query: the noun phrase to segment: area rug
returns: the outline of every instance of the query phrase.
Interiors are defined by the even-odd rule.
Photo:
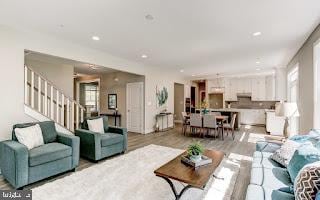
[[[169,185],[165,180],[154,175],[153,171],[183,152],[183,150],[154,145],[150,145],[133,151],[128,153],[102,162],[77,172],[65,177],[32,189],[33,193],[33,200],[68,200],[72,199],[83,200],[164,200],[174,199],[174,196]],[[215,173],[215,175],[224,179],[211,178],[209,182],[204,190],[201,190],[193,188],[186,191],[181,199],[184,200],[206,200],[213,199],[217,200],[221,199],[226,200],[231,198],[232,193],[239,170],[239,164],[234,160],[225,158]],[[179,182],[173,182],[179,192],[184,186]]]

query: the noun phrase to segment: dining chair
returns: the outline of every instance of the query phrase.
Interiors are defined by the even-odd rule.
[[[182,126],[182,132],[185,136],[186,134],[187,127],[190,125],[190,118],[189,120],[188,116],[186,112],[181,112],[182,116],[183,123]]]
[[[229,132],[231,132],[233,140],[234,140],[235,136],[234,134],[234,130],[235,122],[237,114],[235,112],[232,116],[231,121],[230,123],[224,123],[223,125],[223,129],[226,129],[227,131],[227,137],[229,134]]]
[[[207,129],[207,134],[211,133],[212,129],[214,132],[214,136],[215,138],[217,131],[218,133],[218,127],[216,118],[216,114],[211,113],[213,114],[204,115],[203,118],[203,128]]]
[[[202,129],[202,116],[199,114],[190,114],[190,132],[195,133],[193,132],[197,132],[197,130],[199,130],[199,134],[201,135]]]

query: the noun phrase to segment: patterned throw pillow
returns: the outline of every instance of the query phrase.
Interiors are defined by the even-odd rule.
[[[298,200],[313,200],[315,199],[317,194],[320,189],[320,161],[319,161],[304,166],[299,172],[299,173],[295,180],[294,187],[295,199]]]
[[[281,147],[281,148],[275,151],[274,153],[270,158],[282,165],[286,167],[287,167],[296,149],[301,146],[301,144],[297,142],[291,140],[287,140]]]

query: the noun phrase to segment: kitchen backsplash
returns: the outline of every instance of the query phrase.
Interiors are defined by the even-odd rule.
[[[279,101],[253,101],[252,102],[251,97],[238,97],[238,101],[226,101],[226,107],[228,108],[229,103],[230,104],[230,108],[249,109],[273,109],[275,108],[275,104]]]

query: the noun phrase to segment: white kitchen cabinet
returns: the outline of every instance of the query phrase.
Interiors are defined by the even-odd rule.
[[[269,76],[256,76],[240,77],[242,78],[236,77],[230,77],[220,78],[218,83],[217,79],[209,80],[207,81],[208,87],[208,93],[215,93],[215,87],[221,87],[225,89],[222,91],[224,94],[224,101],[237,101],[237,93],[251,93],[253,101],[271,101],[275,100],[275,92],[276,88],[275,83],[275,78],[274,74]]]
[[[266,84],[266,98],[264,99],[269,100],[275,100],[275,76],[273,75],[269,75],[271,76],[266,76],[265,82]]]
[[[251,93],[251,87],[252,89],[251,83],[251,79],[247,77],[243,78],[238,78],[237,81],[237,93]]]
[[[266,77],[262,76],[260,77],[259,77],[251,79],[251,83],[252,89],[251,87],[252,99],[254,101],[262,101],[266,100],[266,85],[265,78]]]
[[[229,97],[230,101],[236,101],[237,99],[238,87],[239,89],[238,84],[238,80],[236,79],[229,79]]]
[[[265,112],[263,109],[241,109],[241,124],[252,125],[264,125],[266,123]]]

